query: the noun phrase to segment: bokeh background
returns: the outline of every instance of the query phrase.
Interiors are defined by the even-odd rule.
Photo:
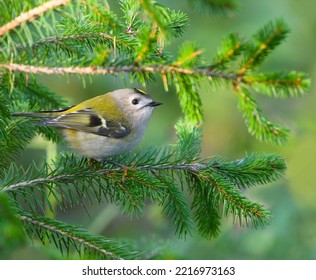
[[[149,203],[144,212],[144,216],[134,217],[123,216],[118,208],[107,203],[87,206],[89,214],[83,208],[75,208],[66,213],[57,213],[57,218],[75,225],[81,225],[92,232],[114,238],[130,239],[140,246],[150,248],[147,257],[191,259],[316,259],[316,185],[315,181],[316,141],[316,104],[315,87],[312,82],[312,88],[308,94],[300,98],[278,100],[260,96],[256,97],[265,114],[270,118],[290,128],[292,133],[289,143],[283,147],[264,144],[249,135],[241,116],[237,109],[237,101],[230,90],[207,87],[201,88],[205,114],[205,122],[203,126],[203,144],[202,151],[204,156],[221,155],[232,160],[254,152],[271,152],[279,154],[287,159],[288,169],[284,178],[273,184],[258,187],[245,191],[248,197],[263,204],[273,212],[272,223],[263,229],[233,227],[231,219],[223,218],[221,233],[218,238],[211,240],[203,240],[197,233],[183,241],[176,238],[167,218],[162,215],[159,206]],[[316,80],[316,2],[309,0],[268,0],[264,1],[240,0],[240,9],[232,16],[209,16],[198,13],[189,6],[187,1],[176,0],[172,1],[158,1],[172,8],[181,10],[187,13],[190,19],[190,26],[183,36],[167,48],[174,54],[182,41],[195,41],[204,51],[204,58],[211,60],[224,35],[235,31],[248,38],[271,19],[284,18],[291,30],[287,40],[272,53],[261,67],[260,71],[296,70],[309,73],[312,80]],[[145,149],[148,145],[160,146],[176,142],[174,127],[181,114],[174,91],[165,93],[160,78],[156,81],[148,85],[147,90],[155,99],[165,103],[155,111],[141,147]],[[119,77],[93,77],[84,85],[80,79],[74,77],[40,76],[40,81],[69,100],[69,104],[74,104],[83,100],[108,91],[127,86],[140,86],[126,82]],[[49,156],[68,148],[62,144],[57,147],[40,139],[35,139],[21,157],[21,162],[25,167],[34,159],[39,165],[44,159],[47,152]],[[53,248],[48,250],[35,243],[33,248],[29,246],[11,253],[13,258],[57,258],[58,254]]]

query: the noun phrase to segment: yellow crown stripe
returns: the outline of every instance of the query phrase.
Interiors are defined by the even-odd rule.
[[[134,88],[135,92],[138,93],[146,95],[148,94],[143,90],[136,88]]]

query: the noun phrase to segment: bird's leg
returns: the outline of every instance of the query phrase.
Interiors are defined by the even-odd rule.
[[[88,164],[90,167],[97,166],[98,166],[98,162],[99,163],[97,160],[90,158],[88,160]]]

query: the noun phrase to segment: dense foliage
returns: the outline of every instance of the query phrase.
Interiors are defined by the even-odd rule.
[[[6,248],[25,242],[25,231],[33,239],[39,239],[42,243],[53,242],[61,252],[69,252],[74,249],[84,258],[91,257],[116,259],[143,257],[126,242],[122,242],[91,234],[84,230],[47,216],[48,211],[54,212],[56,206],[65,211],[78,204],[84,207],[83,200],[93,202],[109,201],[119,206],[124,213],[140,215],[147,201],[157,202],[170,221],[176,235],[182,238],[196,230],[205,238],[218,237],[222,217],[232,217],[235,224],[263,226],[269,222],[270,212],[260,204],[250,201],[242,190],[261,184],[266,184],[279,178],[286,169],[285,160],[273,154],[254,154],[232,161],[216,156],[206,159],[201,157],[201,124],[203,120],[202,103],[198,87],[203,84],[231,89],[238,101],[238,105],[250,133],[262,141],[282,145],[288,141],[289,130],[267,119],[263,114],[255,98],[254,92],[277,98],[302,96],[310,85],[305,73],[293,72],[258,73],[258,67],[284,39],[289,31],[285,21],[277,20],[265,25],[248,40],[237,34],[230,34],[226,36],[211,60],[205,58],[195,42],[180,45],[177,57],[166,51],[165,46],[184,33],[189,23],[187,15],[180,11],[172,10],[152,0],[121,0],[119,12],[112,11],[110,2],[94,0],[56,1],[29,0],[24,2],[1,0],[0,5],[0,122],[0,208],[4,214],[0,217],[1,239],[0,247],[6,255]],[[60,155],[53,163],[42,166],[30,165],[27,170],[13,163],[15,159],[38,132],[52,142],[60,141],[57,132],[49,128],[34,126],[32,121],[10,116],[15,111],[33,111],[39,109],[53,109],[66,105],[66,101],[42,85],[37,80],[38,75],[76,75],[83,79],[92,75],[120,75],[131,84],[135,81],[144,85],[154,82],[162,83],[166,91],[174,86],[184,116],[176,126],[178,141],[175,145],[128,154],[97,164],[90,164],[88,160],[69,154]],[[235,1],[200,1],[195,4],[197,9],[229,13],[237,7]]]

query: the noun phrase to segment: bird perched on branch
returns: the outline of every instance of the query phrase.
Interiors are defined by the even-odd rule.
[[[35,124],[40,125],[57,127],[61,129],[64,137],[72,149],[84,156],[99,161],[103,160],[108,157],[117,155],[128,151],[137,146],[143,137],[144,132],[151,117],[154,108],[162,103],[155,101],[147,94],[143,90],[126,88],[117,90],[87,100],[77,105],[62,109],[51,111],[27,112],[15,113],[14,116],[29,117],[39,118],[43,121]]]

